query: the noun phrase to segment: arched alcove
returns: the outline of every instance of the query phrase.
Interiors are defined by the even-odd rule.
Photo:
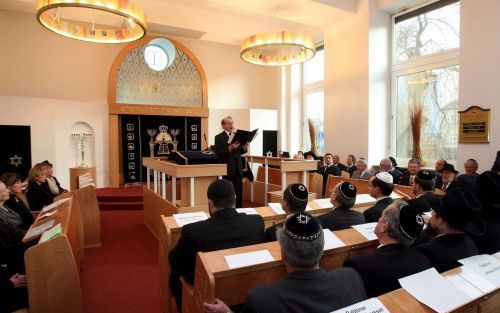
[[[70,129],[69,144],[70,158],[69,156],[70,167],[91,167],[95,166],[95,133],[93,127],[85,122],[81,121],[73,124]]]
[[[208,129],[207,81],[205,73],[198,59],[187,47],[172,39],[165,37],[172,42],[176,49],[176,57],[172,65],[166,70],[158,72],[149,69],[144,59],[144,47],[153,39],[160,36],[149,36],[129,44],[120,51],[114,61],[110,71],[108,83],[109,133],[109,155],[110,185],[115,188],[124,183],[123,178],[124,169],[122,148],[124,144],[122,138],[123,127],[120,116],[145,116],[149,115],[169,117],[181,117],[198,119],[197,136],[185,136],[185,138],[197,138],[198,142],[195,146],[202,149],[206,148],[206,143],[200,139],[202,134],[206,134]],[[130,164],[133,168],[137,168],[135,164]],[[136,134],[135,139],[142,134]]]

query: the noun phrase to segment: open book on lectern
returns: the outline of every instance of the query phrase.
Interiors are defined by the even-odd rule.
[[[250,142],[257,136],[258,132],[258,128],[254,130],[250,132],[250,131],[241,130],[239,129],[229,137],[228,144],[232,144],[236,142],[239,142],[242,146]]]

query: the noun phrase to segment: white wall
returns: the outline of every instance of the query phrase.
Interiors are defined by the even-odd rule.
[[[108,116],[107,89],[109,70],[117,54],[125,45],[110,45],[86,43],[66,38],[46,30],[37,23],[34,15],[0,10],[0,37],[2,41],[0,54],[0,124],[15,125],[31,125],[33,163],[48,159],[53,161],[56,168],[55,173],[64,185],[69,186],[68,173],[69,160],[67,156],[68,138],[71,126],[77,122],[85,122],[92,126],[96,134],[95,160],[98,174],[98,186],[108,186]],[[239,46],[227,45],[187,38],[173,37],[193,52],[201,62],[208,80],[208,106],[221,112],[209,117],[209,133],[207,139],[215,135],[215,130],[220,124],[220,115],[229,115],[232,109],[240,110],[235,119],[236,125],[246,129],[249,125],[249,108],[275,109],[277,105],[276,89],[277,84],[276,77],[277,69],[251,65],[239,60]]]
[[[464,110],[471,106],[479,106],[486,109],[491,109],[490,116],[490,144],[458,144],[457,163],[459,172],[464,172],[463,163],[469,158],[475,158],[479,163],[479,171],[490,170],[496,155],[496,151],[500,150],[500,89],[499,85],[500,65],[499,59],[500,55],[500,41],[498,33],[500,26],[500,0],[483,0],[479,6],[477,0],[461,0],[461,36],[460,59],[460,68],[459,111]]]

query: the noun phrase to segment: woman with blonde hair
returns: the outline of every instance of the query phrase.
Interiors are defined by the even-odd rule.
[[[9,199],[5,200],[5,205],[17,213],[22,219],[22,223],[21,228],[28,229],[30,225],[34,222],[34,218],[29,208],[26,204],[27,200],[22,190],[22,185],[21,177],[19,174],[12,172],[8,172],[1,175],[0,179],[6,186],[9,193]]]
[[[54,196],[51,192],[46,181],[46,170],[44,164],[37,164],[29,171],[28,178],[29,183],[28,186],[27,196],[31,209],[35,211],[41,210],[44,206],[49,204],[53,202]]]

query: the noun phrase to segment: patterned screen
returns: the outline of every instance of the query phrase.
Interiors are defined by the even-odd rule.
[[[176,56],[172,65],[165,70],[157,72],[149,68],[144,59],[145,44],[132,50],[123,60],[117,73],[116,90],[116,102],[127,104],[149,104],[167,106],[202,107],[202,81],[198,70],[190,57],[181,50],[176,48]]]

